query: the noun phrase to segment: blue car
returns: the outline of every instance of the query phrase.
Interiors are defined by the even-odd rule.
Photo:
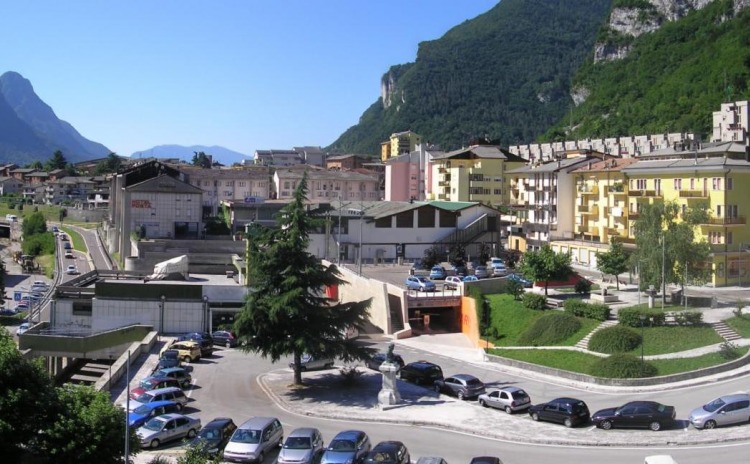
[[[437,265],[431,268],[430,275],[429,274],[430,279],[435,280],[441,280],[446,278],[447,277],[447,273],[445,269],[441,266]]]
[[[428,279],[422,276],[408,276],[405,281],[406,286],[408,290],[413,290],[426,292],[430,291],[432,292],[436,291],[435,283]]]
[[[179,412],[181,408],[179,404],[172,401],[155,401],[153,402],[144,404],[138,407],[133,411],[128,413],[128,422],[130,427],[139,427],[143,425],[151,419],[160,415]]]
[[[339,433],[333,438],[324,452],[321,458],[321,464],[352,464],[362,462],[371,448],[371,444],[368,436],[365,432],[356,430],[347,430]]]
[[[508,280],[512,280],[518,282],[525,288],[530,288],[533,286],[533,282],[516,273],[512,273],[507,276]]]

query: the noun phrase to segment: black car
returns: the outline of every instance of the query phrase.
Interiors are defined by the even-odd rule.
[[[549,402],[531,406],[528,411],[532,419],[536,421],[540,420],[560,423],[568,427],[588,423],[590,415],[586,403],[578,399],[564,397],[555,399]]]
[[[199,343],[202,357],[206,357],[211,355],[213,351],[213,347],[214,343],[212,336],[206,332],[194,332],[186,334],[179,337],[177,341],[194,341]]]
[[[471,459],[470,464],[504,464],[500,458],[493,456],[479,456]]]
[[[434,388],[437,393],[446,393],[455,396],[460,400],[468,398],[473,398],[485,393],[485,386],[483,382],[474,376],[466,374],[459,374],[434,381]]]
[[[407,449],[403,443],[399,441],[384,441],[377,444],[366,456],[363,462],[366,464],[410,464],[410,455]]]
[[[443,373],[441,367],[435,364],[427,361],[419,361],[407,364],[400,369],[399,374],[399,379],[412,382],[416,384],[427,385],[433,386],[435,381],[443,379]]]
[[[181,362],[179,356],[179,352],[176,350],[165,350],[161,355],[157,366],[155,370],[159,370],[164,368],[177,367],[181,367]]]
[[[190,446],[195,447],[199,447],[208,454],[212,458],[218,456],[222,452],[233,432],[238,428],[231,418],[218,417],[214,419],[203,427],[195,439],[190,442]]]
[[[633,401],[616,408],[609,408],[598,411],[592,415],[592,420],[597,427],[607,430],[614,428],[648,428],[654,431],[658,431],[665,425],[671,425],[674,421],[676,412],[674,407],[665,405],[652,401]]]
[[[366,361],[366,366],[371,369],[375,370],[379,370],[381,364],[385,361],[387,357],[387,353],[379,352],[374,355]],[[401,369],[405,364],[403,358],[399,355],[394,353],[394,361]]]
[[[213,344],[219,346],[224,346],[228,348],[235,347],[238,345],[238,340],[234,334],[230,331],[224,330],[220,330],[212,333],[211,335],[213,339]]]

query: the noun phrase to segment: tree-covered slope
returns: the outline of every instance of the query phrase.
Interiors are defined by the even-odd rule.
[[[702,9],[694,11],[678,21],[664,23],[658,30],[632,39],[630,50],[624,59],[594,63],[593,59],[588,60],[580,69],[574,80],[574,86],[579,94],[588,94],[585,100],[545,135],[547,139],[559,138],[576,139],[591,137],[607,137],[670,132],[694,132],[706,138],[711,130],[712,112],[717,110],[722,102],[750,99],[750,9],[735,11],[733,0],[715,0]]]
[[[503,0],[487,13],[453,28],[440,39],[421,43],[414,63],[395,66],[383,77],[387,107],[382,98],[369,107],[360,118],[360,122],[346,131],[328,149],[334,151],[378,154],[380,143],[388,138],[391,133],[410,130],[420,134],[424,140],[439,144],[445,149],[454,149],[466,144],[473,137],[486,135],[506,145],[534,140],[567,113],[572,104],[570,96],[570,83],[573,75],[592,49],[596,35],[609,10],[611,0]]]

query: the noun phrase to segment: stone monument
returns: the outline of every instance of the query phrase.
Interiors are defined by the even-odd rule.
[[[400,367],[394,360],[393,352],[395,344],[391,343],[388,348],[388,349],[385,361],[380,365],[379,369],[383,376],[383,380],[382,387],[378,395],[378,400],[381,407],[390,406],[398,404],[402,401],[401,400],[396,381],[396,375]]]

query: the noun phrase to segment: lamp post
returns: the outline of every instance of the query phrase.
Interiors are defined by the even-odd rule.
[[[207,295],[204,295],[202,299],[203,299],[204,309],[204,319],[203,330],[209,333],[213,332],[211,331],[212,322],[210,314],[209,299]]]
[[[108,355],[110,363],[109,364],[109,375],[108,386],[108,390],[111,391],[112,383],[112,371],[113,353],[110,351],[108,351]]]
[[[644,324],[646,317],[645,315],[641,314],[639,317],[641,325],[641,334],[642,338],[641,343],[641,376],[643,376],[644,366],[644,355],[645,335]]]
[[[130,377],[129,373],[130,359],[130,350],[127,351],[128,356],[126,366],[126,413],[124,414],[125,418],[125,441],[124,445],[125,453],[125,462],[126,464],[130,463],[130,430],[128,414],[129,409],[130,387]]]
[[[666,267],[665,240],[665,235],[663,230],[662,233],[662,311],[664,310],[664,306],[666,297],[666,275],[665,271]]]
[[[160,297],[160,314],[159,333],[160,336],[163,332],[164,324],[164,318],[165,302],[166,298],[163,294]]]
[[[363,235],[364,209],[360,210],[359,231],[359,238],[358,261],[358,273],[361,277],[362,273],[362,257]]]

